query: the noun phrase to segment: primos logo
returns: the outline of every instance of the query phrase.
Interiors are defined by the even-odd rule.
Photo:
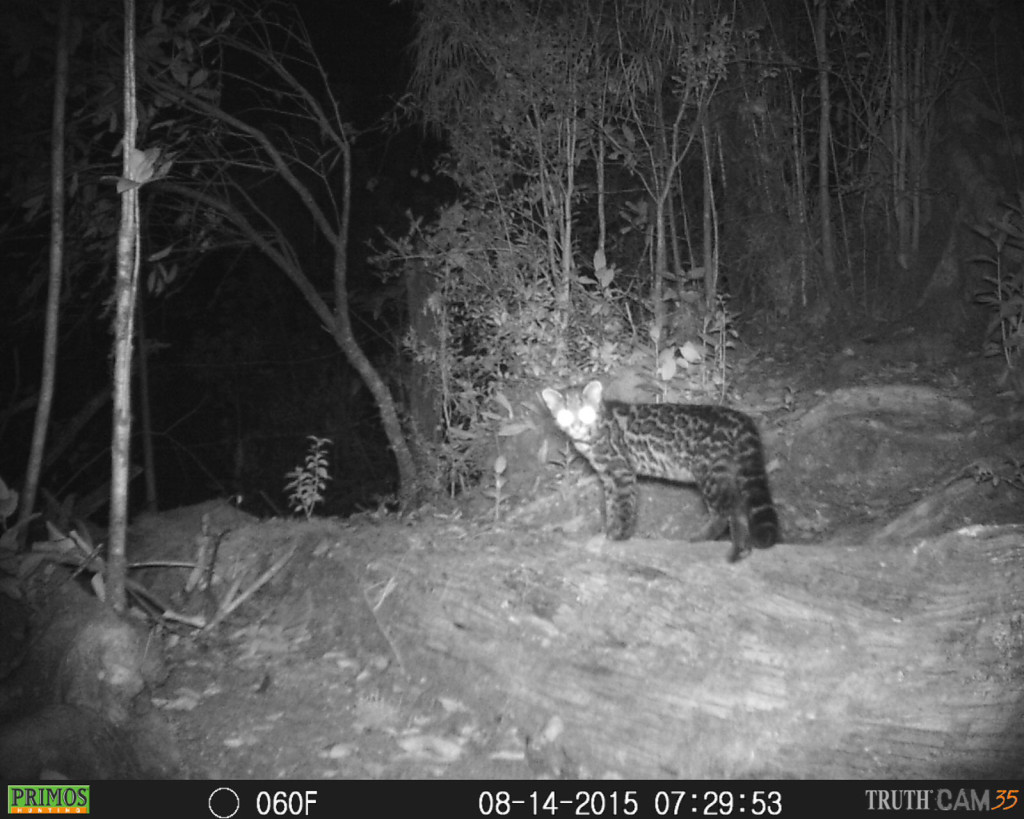
[[[89,814],[90,797],[88,785],[65,786],[43,785],[8,785],[8,813],[15,814]]]

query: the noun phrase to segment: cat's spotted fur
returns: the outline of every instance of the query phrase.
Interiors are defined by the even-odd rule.
[[[729,559],[734,562],[748,555],[752,547],[769,548],[779,539],[779,523],[769,488],[760,436],[752,418],[737,410],[713,405],[655,404],[633,404],[603,399],[602,382],[592,381],[583,387],[563,390],[543,389],[542,396],[558,425],[596,471],[603,489],[606,536],[617,541],[633,536],[637,523],[637,478],[641,475],[697,485],[712,517],[704,536],[716,538],[729,528],[733,545]]]

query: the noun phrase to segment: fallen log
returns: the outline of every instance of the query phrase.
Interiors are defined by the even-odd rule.
[[[411,673],[462,676],[465,689],[502,706],[526,735],[527,756],[538,772],[551,776],[686,778],[983,778],[1024,776],[1024,527],[975,528],[898,546],[879,544],[778,545],[737,565],[727,565],[723,543],[568,541],[556,534],[533,536],[500,531],[376,561],[370,570],[390,591],[377,607],[378,620]]]

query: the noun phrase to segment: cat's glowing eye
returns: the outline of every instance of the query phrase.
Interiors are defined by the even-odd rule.
[[[573,423],[574,415],[571,411],[565,408],[561,408],[556,415],[556,421],[559,426],[563,428],[567,428]]]
[[[586,425],[593,424],[597,418],[597,414],[593,407],[588,406],[584,406],[579,409],[578,415],[580,422]]]

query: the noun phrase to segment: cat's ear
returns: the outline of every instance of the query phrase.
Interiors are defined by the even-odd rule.
[[[595,380],[588,383],[583,389],[582,394],[585,402],[593,406],[596,406],[601,403],[603,390],[603,386],[600,381]]]
[[[557,415],[560,410],[564,407],[565,403],[563,396],[557,391],[550,388],[546,388],[541,393],[544,401],[552,414]]]

